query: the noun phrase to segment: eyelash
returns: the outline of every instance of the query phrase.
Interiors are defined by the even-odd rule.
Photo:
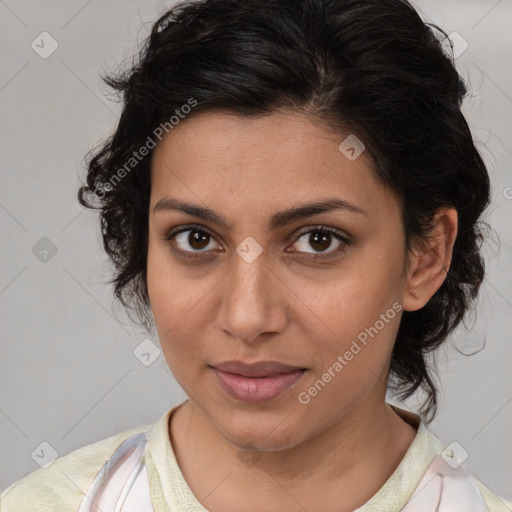
[[[313,261],[319,261],[324,259],[331,258],[336,254],[343,252],[348,247],[352,245],[352,241],[336,229],[324,226],[318,226],[309,228],[299,233],[295,242],[299,240],[303,235],[314,232],[321,233],[328,233],[332,235],[342,243],[338,247],[332,251],[327,251],[323,253],[310,254],[304,258]],[[173,246],[173,240],[178,234],[189,231],[195,231],[209,236],[215,239],[215,237],[211,231],[205,227],[194,225],[189,225],[174,231],[172,231],[162,237],[167,242],[171,245],[172,251],[185,258],[192,259],[205,258],[206,253],[202,252],[189,254],[189,251],[184,251],[177,249]],[[295,251],[293,252],[297,253],[300,251]]]

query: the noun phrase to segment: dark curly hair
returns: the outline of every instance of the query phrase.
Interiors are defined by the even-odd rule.
[[[452,54],[442,46],[448,35],[436,25],[425,23],[406,0],[203,0],[178,3],[156,21],[130,69],[102,78],[123,100],[123,110],[115,133],[87,154],[87,179],[77,194],[82,206],[99,209],[104,247],[115,268],[114,287],[115,296],[151,330],[152,323],[146,277],[151,157],[157,136],[174,128],[172,120],[209,111],[224,111],[244,116],[265,115],[288,110],[302,111],[344,133],[353,133],[364,142],[379,179],[396,193],[401,202],[407,252],[414,237],[427,238],[435,211],[442,207],[455,207],[458,213],[458,233],[445,281],[421,310],[403,313],[391,360],[389,386],[402,401],[420,388],[427,394],[420,412],[428,422],[436,415],[438,394],[428,359],[463,319],[484,278],[484,262],[481,252],[484,222],[479,219],[489,203],[490,186],[488,173],[460,108],[468,88],[454,67]]]

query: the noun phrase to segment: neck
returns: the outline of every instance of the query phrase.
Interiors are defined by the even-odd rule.
[[[191,489],[209,510],[236,510],[241,502],[236,499],[251,496],[254,489],[261,489],[257,503],[251,505],[251,510],[275,510],[282,506],[289,509],[293,499],[307,510],[318,509],[322,501],[328,508],[329,503],[337,502],[336,511],[353,510],[363,504],[375,494],[396,469],[416,435],[416,430],[397,415],[381,396],[361,401],[333,424],[318,434],[289,449],[281,451],[262,452],[243,450],[225,440],[196,406],[190,401],[185,402],[175,413],[175,417],[171,423],[171,437],[179,465]],[[221,489],[211,492],[222,482]]]

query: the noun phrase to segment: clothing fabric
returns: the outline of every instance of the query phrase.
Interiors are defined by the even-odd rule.
[[[208,512],[191,491],[178,465],[169,436],[169,420],[179,405],[167,411],[154,425],[143,425],[81,448],[56,460],[48,467],[39,469],[14,483],[0,495],[0,512]],[[415,415],[394,407],[395,411],[417,428],[417,434],[402,461],[380,490],[366,503],[353,512],[512,512],[512,505],[496,495],[470,474],[464,465],[457,460],[457,456],[435,437]]]

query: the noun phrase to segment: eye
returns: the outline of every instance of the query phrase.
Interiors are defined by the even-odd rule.
[[[200,258],[206,256],[202,253],[212,249],[211,242],[213,239],[213,235],[210,231],[203,227],[188,226],[179,230],[171,232],[163,237],[167,241],[171,244],[174,252],[181,256],[188,258]]]
[[[351,240],[341,232],[333,228],[322,226],[300,232],[298,240],[293,244],[298,246],[298,250],[293,248],[290,252],[295,253],[302,253],[306,254],[305,259],[314,260],[319,260],[327,258],[331,258],[344,251],[347,247],[351,245]],[[211,255],[210,251],[215,248],[215,244],[212,245],[214,238],[213,234],[206,228],[197,226],[185,226],[180,229],[172,231],[168,234],[161,237],[171,245],[173,251],[181,257],[194,259],[195,258],[203,258]],[[316,252],[307,252],[308,246],[313,248]],[[334,243],[334,249],[328,250]]]
[[[351,240],[346,236],[334,228],[329,228],[324,226],[320,226],[313,229],[308,229],[307,231],[303,231],[294,245],[298,245],[298,250],[293,249],[292,253],[303,253],[308,254],[305,259],[318,260],[335,257],[338,254],[344,251],[347,247],[351,245]],[[307,252],[308,247],[312,247],[316,252]],[[328,250],[334,244],[334,249]]]

